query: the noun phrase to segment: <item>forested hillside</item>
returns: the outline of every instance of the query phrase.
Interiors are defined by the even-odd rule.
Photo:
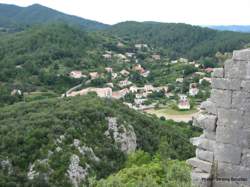
[[[81,27],[85,29],[95,30],[96,29],[103,29],[109,26],[99,22],[98,22],[81,18],[80,17],[68,15],[63,13],[44,6],[37,4],[32,5],[27,7],[21,7],[13,5],[0,4],[0,28],[2,27],[12,29],[18,28],[22,28],[26,26],[28,26],[40,24],[45,24],[59,21],[64,22],[70,25],[73,25]]]
[[[26,103],[21,103],[6,107],[0,109],[0,156],[1,160],[0,171],[0,186],[29,186],[33,185],[38,186],[71,186],[72,181],[69,176],[71,171],[70,165],[73,158],[77,157],[80,159],[78,167],[86,169],[86,178],[80,178],[78,182],[82,182],[86,184],[88,177],[94,177],[98,180],[107,176],[125,167],[131,167],[135,156],[127,160],[127,151],[134,151],[133,142],[135,143],[136,149],[145,152],[137,159],[142,159],[140,164],[145,164],[151,162],[152,156],[158,154],[158,159],[164,160],[169,158],[183,160],[193,156],[194,152],[194,148],[189,142],[190,137],[197,135],[198,131],[188,124],[180,124],[177,126],[174,122],[161,121],[156,118],[150,117],[130,109],[118,102],[107,99],[100,99],[93,95],[86,95],[88,96],[63,99],[52,99]],[[118,130],[115,128],[110,129],[113,125],[117,125]],[[143,161],[142,155],[145,155],[147,159]],[[156,181],[160,185],[163,181],[162,180]],[[123,145],[131,145],[124,149]],[[117,122],[109,121],[115,118]],[[190,177],[183,179],[188,181]],[[143,172],[138,175],[144,175]],[[139,166],[140,162],[136,162]]]
[[[72,80],[68,77],[64,75],[68,72],[76,67],[84,69],[93,69],[100,65],[100,68],[102,66],[100,58],[101,54],[100,50],[104,40],[99,34],[98,36],[93,33],[88,33],[79,29],[62,24],[52,24],[43,26],[34,27],[15,34],[7,34],[0,37],[0,79],[2,82],[11,83],[22,89],[33,91],[40,87],[48,87],[59,93],[78,83],[77,80]]]
[[[232,55],[233,50],[250,46],[250,33],[220,31],[184,24],[148,22],[124,22],[111,26],[65,14],[37,4],[27,7],[0,4],[0,187],[63,187],[79,186],[102,187],[191,187],[190,176],[190,168],[184,161],[194,155],[194,148],[189,141],[191,137],[200,136],[200,130],[191,125],[192,116],[200,111],[200,103],[208,98],[210,94],[211,73]],[[189,117],[185,122],[175,122],[169,119],[182,121],[179,116],[185,115]]]
[[[125,22],[114,25],[108,31],[129,41],[136,43],[146,43],[150,45],[155,48],[160,48],[159,50],[163,53],[175,58],[181,56],[197,59],[201,57],[212,56],[218,51],[223,52],[229,52],[235,49],[241,48],[250,42],[250,34],[233,32],[225,31],[221,31],[221,32],[206,28],[184,24],[148,22]]]

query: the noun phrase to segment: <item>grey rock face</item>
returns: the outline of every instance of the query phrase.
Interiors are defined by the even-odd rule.
[[[4,160],[0,160],[0,165],[2,169],[3,170],[7,171],[7,172],[9,175],[13,173],[13,167],[11,161],[8,159]]]
[[[197,147],[196,154],[196,158],[192,158],[187,161],[193,168],[191,176],[193,184],[198,187],[237,187],[239,186],[250,187],[250,49],[244,49],[246,50],[235,51],[232,59],[225,62],[224,68],[215,69],[212,75],[212,85],[211,98],[201,104],[201,109],[205,111],[193,121],[193,125],[201,127],[203,130],[203,134],[199,137],[191,139],[191,142]]]
[[[137,146],[136,139],[136,135],[132,126],[130,125],[128,125],[128,127],[123,126],[125,125],[119,125],[116,118],[108,118],[108,126],[109,124],[108,130],[105,134],[109,136],[113,136],[114,139],[117,144],[120,145],[120,149],[127,154],[135,151]]]
[[[223,78],[224,76],[224,69],[222,68],[215,68],[213,72],[212,73],[212,77],[217,78]]]
[[[77,155],[73,154],[70,159],[70,164],[68,170],[67,169],[68,176],[74,187],[78,187],[79,186],[81,182],[85,180],[88,174],[88,171],[89,167],[87,164],[85,168],[84,168],[78,164],[80,164],[80,159]]]

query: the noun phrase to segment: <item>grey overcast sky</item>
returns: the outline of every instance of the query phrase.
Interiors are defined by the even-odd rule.
[[[109,24],[114,24],[119,22],[131,20],[136,21],[148,21],[171,22],[178,22],[196,25],[250,25],[250,0],[0,0],[0,3],[13,4],[23,6],[27,6],[36,3],[70,14],[79,16],[84,18],[98,21]]]

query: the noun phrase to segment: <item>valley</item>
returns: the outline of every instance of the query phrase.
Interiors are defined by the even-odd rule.
[[[142,22],[128,21],[110,25],[66,14],[38,4],[25,7],[20,7],[13,5],[0,4],[0,186],[7,187],[23,186],[32,187],[40,186],[45,187],[55,186],[76,187],[84,186],[97,187],[191,187],[191,168],[185,161],[195,156],[195,148],[189,140],[202,134],[202,129],[192,125],[194,117],[204,113],[202,103],[208,99],[214,86],[213,77],[228,59],[232,58],[234,50],[248,48],[250,44],[250,33],[212,30],[208,28],[179,23]]]

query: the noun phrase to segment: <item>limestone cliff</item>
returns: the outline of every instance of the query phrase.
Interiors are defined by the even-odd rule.
[[[191,139],[191,142],[197,147],[196,152],[196,157],[188,160],[187,162],[192,165],[193,169],[191,176],[194,185],[201,187],[227,187],[250,186],[250,112],[250,49],[244,49],[246,50],[235,51],[232,59],[226,61],[224,67],[222,68],[215,69],[212,75],[212,89],[210,99],[202,103],[201,108],[203,109],[203,113],[193,121],[193,125],[198,126],[204,129],[203,133],[200,137]]]

